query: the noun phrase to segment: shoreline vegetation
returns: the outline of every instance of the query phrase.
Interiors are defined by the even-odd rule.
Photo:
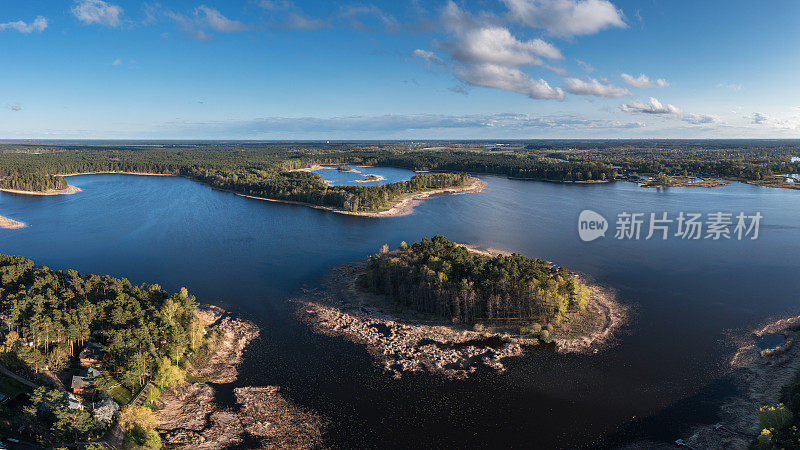
[[[736,351],[729,361],[734,380],[740,387],[739,392],[724,401],[719,410],[720,423],[713,425],[703,425],[693,428],[690,436],[682,440],[693,448],[744,448],[773,449],[794,447],[798,441],[797,429],[792,427],[800,417],[800,328],[800,315],[774,321],[739,338],[740,342]],[[760,345],[758,341],[771,336],[781,336],[780,342],[769,345]]]
[[[318,333],[330,336],[337,336],[364,345],[384,370],[398,378],[404,373],[422,371],[440,374],[448,378],[466,378],[483,366],[499,372],[505,371],[504,359],[521,355],[526,351],[543,345],[560,353],[596,353],[611,341],[613,334],[627,319],[627,309],[615,301],[613,291],[596,285],[587,285],[585,307],[567,313],[555,326],[532,325],[525,320],[462,322],[400,304],[386,295],[370,291],[364,287],[368,263],[357,263],[334,268],[325,278],[322,289],[306,291],[303,296],[295,299],[298,317]],[[492,261],[509,260],[512,256],[492,250],[480,250],[474,247],[462,246],[488,264]],[[393,253],[388,251],[387,257],[394,258]]]

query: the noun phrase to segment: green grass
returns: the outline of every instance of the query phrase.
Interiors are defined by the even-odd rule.
[[[204,377],[197,377],[192,375],[188,373],[186,373],[186,380],[191,383],[203,383],[208,382],[208,378]]]
[[[133,399],[133,395],[131,391],[122,385],[121,384],[111,389],[111,394],[114,401],[123,406],[129,403]]]
[[[0,391],[8,397],[8,400],[10,400],[21,394],[26,393],[32,391],[31,388],[11,378],[1,375],[0,376]]]

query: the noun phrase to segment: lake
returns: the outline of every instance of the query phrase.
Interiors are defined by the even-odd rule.
[[[349,167],[356,172],[348,171],[341,171],[337,170],[337,166],[324,166],[320,169],[312,171],[323,177],[323,179],[336,186],[370,186],[405,181],[409,180],[415,173],[409,170],[389,167],[379,167],[350,165]],[[384,178],[378,181],[364,182],[357,182],[360,180],[364,180],[370,173]]]
[[[719,402],[734,389],[726,380],[726,361],[733,351],[728,335],[749,330],[769,318],[799,311],[797,270],[800,265],[800,192],[733,183],[728,187],[649,189],[625,182],[606,184],[559,184],[480,176],[489,183],[484,193],[435,197],[422,202],[411,216],[375,219],[335,214],[306,207],[255,200],[212,189],[182,178],[115,175],[69,176],[69,183],[84,190],[76,195],[37,197],[0,193],[0,214],[29,224],[28,229],[0,230],[0,252],[21,255],[52,268],[127,277],[134,283],[153,282],[173,291],[185,285],[201,302],[219,304],[257,322],[264,332],[247,351],[237,385],[279,385],[291,400],[324,416],[331,422],[326,438],[332,447],[553,447],[610,446],[643,437],[672,442],[696,422],[714,423]],[[415,373],[396,380],[378,370],[363,346],[315,334],[297,321],[287,300],[316,285],[332,266],[366,258],[385,243],[395,248],[402,239],[410,243],[439,233],[454,240],[543,258],[583,273],[617,290],[619,301],[633,307],[632,318],[610,347],[595,355],[560,355],[542,350],[508,362],[506,374],[483,372],[467,380],[449,381],[436,376]],[[613,227],[620,212],[668,213],[671,218],[681,212],[762,214],[758,240],[615,240]],[[607,217],[611,229],[604,238],[585,243],[578,236],[577,217],[586,208]]]

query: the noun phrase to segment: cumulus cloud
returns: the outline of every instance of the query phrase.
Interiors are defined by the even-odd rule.
[[[638,77],[634,77],[626,73],[622,73],[621,76],[626,85],[636,88],[664,88],[669,87],[669,83],[664,79],[660,79],[652,80],[644,74],[640,74]]]
[[[212,30],[219,32],[228,33],[246,31],[248,27],[237,21],[229,19],[221,14],[218,10],[209,7],[205,5],[202,5],[195,9],[195,13],[201,21],[205,22]]]
[[[543,29],[553,36],[566,37],[593,34],[605,29],[613,27],[622,28],[626,27],[622,12],[618,9],[609,0],[502,0],[510,11],[510,18],[531,27]]]
[[[291,9],[295,6],[291,1],[285,0],[260,0],[257,4],[262,8],[271,11],[279,11],[284,10]]]
[[[476,64],[478,65],[463,66],[456,69],[455,74],[459,79],[467,83],[475,85],[494,88],[516,92],[526,95],[533,99],[564,99],[564,91],[560,88],[553,88],[543,79],[535,79],[515,68],[491,64]]]
[[[76,0],[71,12],[77,19],[85,24],[97,24],[112,27],[117,27],[121,22],[120,17],[123,13],[123,9],[120,6],[107,3],[101,0]]]
[[[615,98],[627,96],[631,94],[627,89],[615,86],[609,83],[602,82],[593,78],[586,80],[575,78],[564,78],[564,89],[568,92],[577,95],[588,95],[606,98]]]
[[[442,19],[446,30],[453,35],[453,40],[445,45],[455,60],[470,63],[485,63],[500,64],[512,66],[527,65],[542,65],[542,58],[555,59],[562,59],[561,52],[554,46],[540,39],[521,41],[512,36],[507,28],[489,24],[479,23],[461,10],[454,2],[450,1],[445,8]]]
[[[636,101],[620,105],[620,109],[625,112],[634,113],[639,113],[661,115],[667,115],[672,114],[677,115],[681,114],[680,109],[670,104],[665,105],[655,98],[651,97],[647,103],[643,103]]]
[[[40,33],[46,29],[48,25],[48,20],[42,16],[37,16],[30,24],[20,20],[14,22],[0,23],[0,31],[13,30],[25,34],[30,34],[34,32]]]
[[[692,125],[706,125],[720,122],[716,116],[690,113],[685,113],[675,106],[670,104],[663,104],[655,98],[651,97],[647,103],[643,103],[636,101],[621,105],[620,109],[625,112],[632,113],[637,113],[670,117],[676,118]]]
[[[10,110],[16,112],[21,111],[23,108],[21,104],[17,103],[12,103],[5,106]]]
[[[447,51],[454,62],[453,72],[458,79],[468,84],[505,90],[521,93],[535,99],[564,99],[564,91],[560,88],[554,88],[544,79],[532,77],[519,68],[523,66],[540,66],[555,71],[562,71],[545,63],[545,59],[555,60],[563,58],[560,51],[551,44],[540,39],[520,40],[513,36],[508,29],[495,24],[477,20],[459,8],[454,2],[450,1],[443,10],[442,22],[449,35],[450,40],[439,45]]]

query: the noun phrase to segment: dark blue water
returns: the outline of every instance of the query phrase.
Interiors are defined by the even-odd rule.
[[[416,173],[406,169],[387,167],[374,167],[351,165],[350,167],[358,172],[348,172],[338,171],[336,166],[322,166],[325,168],[313,171],[322,176],[324,180],[328,181],[337,186],[366,186],[383,184],[410,180],[409,179]],[[383,180],[367,182],[356,182],[359,180],[364,180],[368,174],[372,174],[380,176],[384,178]]]
[[[128,277],[134,283],[157,282],[171,291],[185,285],[201,301],[226,306],[257,321],[264,332],[247,353],[238,384],[280,385],[292,400],[322,414],[332,422],[327,437],[333,447],[578,447],[645,437],[673,440],[695,421],[713,422],[717,403],[732,390],[725,384],[726,360],[732,351],[724,339],[729,330],[750,329],[770,317],[799,311],[797,271],[800,266],[800,192],[737,184],[715,189],[687,188],[649,189],[625,182],[603,185],[565,185],[484,177],[490,186],[483,194],[444,196],[427,200],[411,216],[379,219],[345,216],[304,207],[253,200],[217,191],[181,178],[98,175],[69,177],[83,192],[69,196],[31,197],[0,193],[0,214],[30,224],[22,230],[0,230],[0,252],[22,255],[53,268]],[[314,287],[330,267],[369,256],[384,243],[410,242],[441,233],[454,241],[516,251],[566,265],[618,290],[618,300],[635,308],[633,318],[612,347],[596,355],[564,356],[542,351],[511,361],[507,374],[483,374],[465,381],[447,381],[435,376],[415,375],[396,380],[378,370],[362,346],[314,334],[296,320],[286,300],[297,295],[303,286]],[[608,236],[587,244],[577,237],[577,216],[588,207],[614,221],[619,212],[670,212],[762,212],[759,240],[685,241],[679,240],[617,241]]]

